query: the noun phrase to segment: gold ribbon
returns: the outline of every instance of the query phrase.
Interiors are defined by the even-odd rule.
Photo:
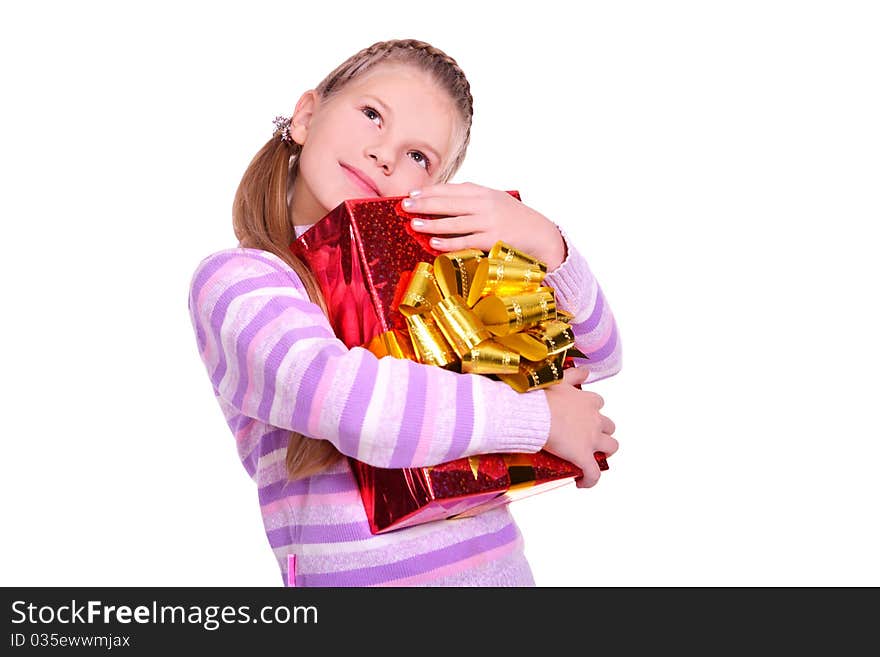
[[[570,325],[571,315],[557,309],[554,290],[542,284],[547,272],[546,264],[499,240],[488,253],[477,249],[467,249],[438,255],[433,263],[421,262],[413,270],[397,308],[405,318],[408,333],[392,330],[375,337],[367,347],[379,356],[388,355],[443,367],[459,364],[461,372],[494,375],[521,393],[561,382],[564,359],[568,353],[586,358],[574,345],[574,335]]]

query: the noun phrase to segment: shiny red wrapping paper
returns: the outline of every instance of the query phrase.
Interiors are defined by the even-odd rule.
[[[291,251],[313,271],[327,304],[329,321],[335,333],[349,348],[365,347],[380,357],[388,355],[418,360],[408,339],[407,321],[397,307],[411,274],[419,263],[429,263],[443,253],[429,246],[430,235],[414,232],[409,223],[414,215],[402,209],[400,196],[349,200],[339,205],[291,244]],[[472,515],[493,507],[566,484],[583,474],[578,467],[544,450],[535,454],[496,454],[462,458],[435,466],[394,469],[378,468],[350,458],[373,534],[440,519]],[[461,371],[458,363],[446,367],[453,371]],[[574,363],[566,356],[563,368]],[[510,195],[520,198],[517,191],[509,191]],[[598,461],[606,469],[603,458]]]

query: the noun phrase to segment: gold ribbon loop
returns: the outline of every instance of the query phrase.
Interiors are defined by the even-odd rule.
[[[492,374],[509,373],[518,373],[520,366],[520,354],[495,341],[490,339],[483,342],[462,357],[462,373]]]
[[[531,256],[502,241],[498,241],[489,252],[488,257],[491,259],[499,259],[509,263],[518,263],[522,265],[539,268],[542,272],[547,273],[547,268],[546,264]]]
[[[490,294],[502,296],[537,290],[544,278],[546,273],[536,266],[519,262],[509,262],[499,259],[485,258],[479,262],[469,294],[466,298],[469,306],[473,306],[480,298]]]
[[[548,321],[540,324],[538,328],[530,333],[539,337],[548,346],[548,355],[554,355],[567,350],[573,347],[575,339],[573,330],[569,324],[557,319]]]
[[[476,249],[464,249],[443,254],[436,257],[434,264],[434,273],[439,290],[443,297],[448,297],[454,294],[458,294],[464,299],[468,298],[479,262],[486,256],[483,251]]]
[[[541,287],[536,292],[509,296],[488,296],[479,301],[474,307],[474,312],[483,322],[491,333],[497,336],[502,336],[534,326],[543,321],[556,319],[555,299],[550,288]]]
[[[515,333],[505,336],[497,336],[495,339],[500,343],[518,353],[521,357],[531,361],[539,361],[547,357],[548,351],[546,344],[537,337],[525,332]]]
[[[415,353],[419,362],[444,367],[456,361],[456,354],[440,330],[436,323],[430,315],[413,315],[406,318]]]
[[[574,335],[572,329],[567,323],[557,320],[549,320],[522,332],[498,337],[497,341],[515,351],[528,360],[538,361],[571,348],[574,344]]]
[[[425,262],[420,262],[413,271],[405,292],[398,306],[401,312],[405,316],[430,312],[442,299],[436,283],[432,265]]]
[[[500,374],[499,378],[507,383],[518,392],[524,392],[549,386],[561,381],[562,377],[565,354],[561,353],[537,363],[529,361],[521,361],[520,370],[517,374]]]
[[[468,308],[461,296],[453,294],[442,301],[436,306],[432,314],[441,331],[451,345],[456,354],[461,358],[478,345],[492,336],[472,310]]]
[[[547,347],[547,355],[555,355],[559,353],[573,348],[575,339],[573,330],[569,324],[557,319],[543,322],[537,327],[528,331],[529,335],[541,340]]]

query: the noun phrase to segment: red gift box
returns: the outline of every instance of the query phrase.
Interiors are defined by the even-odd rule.
[[[433,262],[444,253],[429,246],[430,235],[414,232],[409,221],[417,216],[402,209],[403,196],[346,200],[291,243],[291,251],[305,263],[314,274],[328,306],[328,319],[335,333],[349,348],[365,347],[380,357],[389,355],[424,362],[410,333],[411,327],[400,307],[417,267]],[[440,519],[469,515],[569,483],[583,474],[580,468],[543,450],[535,454],[493,454],[464,458],[433,466],[396,469],[378,468],[350,458],[373,534]],[[557,364],[564,368],[573,365],[570,354],[579,352],[575,348],[558,354]],[[460,360],[441,365],[453,371],[463,372]],[[608,468],[601,455],[596,455],[601,467]],[[509,191],[517,200],[519,192]],[[430,220],[438,215],[424,215]]]

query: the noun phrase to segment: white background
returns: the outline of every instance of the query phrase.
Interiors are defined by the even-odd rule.
[[[464,2],[266,3],[14,3],[0,9],[2,75],[2,378],[2,585],[278,585],[282,582],[262,528],[255,487],[242,468],[197,352],[187,309],[189,279],[200,258],[233,244],[231,199],[246,164],[272,132],[272,116],[291,111],[299,95],[352,53],[380,39],[413,37],[431,42],[456,58],[471,80],[475,101],[473,135],[467,161],[455,180],[520,191],[524,201],[567,228],[601,283],[619,324],[625,364],[618,376],[596,383],[622,446],[597,488],[564,488],[513,504],[539,586],[880,585],[878,380],[877,239],[880,169],[880,20],[872,2]]]

